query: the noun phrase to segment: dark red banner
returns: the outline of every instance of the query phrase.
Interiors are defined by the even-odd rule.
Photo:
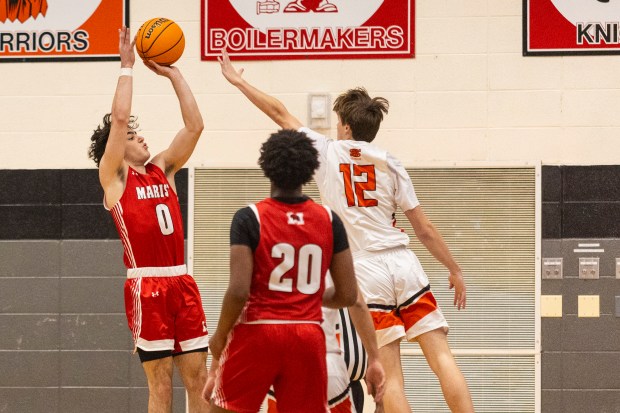
[[[202,0],[202,60],[215,60],[222,48],[226,48],[231,56],[239,60],[283,59],[401,58],[414,56],[414,0]]]
[[[620,54],[620,1],[616,0],[524,0],[523,33],[524,33],[523,46],[524,55],[562,55],[585,54]]]

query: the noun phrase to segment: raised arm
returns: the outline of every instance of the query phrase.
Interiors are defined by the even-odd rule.
[[[450,289],[455,288],[454,303],[458,310],[466,308],[466,287],[460,267],[453,257],[447,245],[439,232],[425,214],[420,205],[404,212],[410,222],[415,232],[416,236],[420,241],[433,256],[449,270],[449,277]]]
[[[178,132],[168,148],[154,157],[152,162],[164,170],[168,178],[173,177],[176,172],[183,167],[192,154],[204,128],[203,120],[195,98],[190,88],[178,68],[171,66],[163,66],[151,61],[146,61],[145,65],[158,75],[166,77],[170,80],[179,101],[184,127]]]
[[[236,70],[232,65],[228,54],[224,48],[221,57],[218,57],[223,75],[230,83],[238,88],[254,105],[268,116],[283,129],[298,129],[303,125],[297,118],[290,114],[281,101],[261,91],[247,82],[242,77],[243,69]]]
[[[124,183],[125,165],[124,158],[128,132],[128,126],[130,119],[132,100],[132,91],[133,85],[131,71],[135,62],[135,57],[133,49],[134,44],[131,40],[129,28],[123,27],[119,30],[119,52],[121,60],[121,74],[118,79],[116,90],[113,100],[112,108],[110,117],[111,123],[109,136],[99,166],[99,178],[109,204],[114,204],[116,199],[120,197],[124,189]]]
[[[352,322],[360,338],[368,356],[368,366],[366,374],[366,381],[368,393],[373,396],[375,403],[380,403],[384,393],[385,373],[379,359],[379,353],[374,325],[365,301],[360,291],[358,290],[356,303],[348,308],[349,314]]]

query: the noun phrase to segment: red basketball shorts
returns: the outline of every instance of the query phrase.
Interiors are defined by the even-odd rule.
[[[213,394],[213,401],[219,407],[241,413],[257,413],[272,384],[278,398],[278,409],[280,413],[328,413],[327,398],[327,381],[325,337],[320,324],[299,323],[301,324],[237,324],[230,335],[229,342],[220,359],[220,365]]]
[[[208,335],[205,317],[198,288],[192,276],[186,274],[182,276],[130,278],[126,280],[124,289],[126,312],[128,322],[136,347],[146,351],[158,351],[171,350],[175,353],[184,352],[208,347]]]
[[[329,413],[355,413],[355,407],[353,406],[349,383],[349,374],[342,354],[333,352],[329,352],[326,357],[328,378],[328,388],[327,392],[329,409]],[[275,392],[269,391],[267,413],[280,413],[278,408],[279,404],[276,398]]]

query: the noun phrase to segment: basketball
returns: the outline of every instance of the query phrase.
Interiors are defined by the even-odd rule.
[[[138,30],[136,37],[136,49],[140,57],[144,60],[150,60],[162,65],[168,66],[176,62],[181,56],[184,50],[185,44],[184,34],[180,27],[172,20],[165,18],[154,18],[145,22]]]

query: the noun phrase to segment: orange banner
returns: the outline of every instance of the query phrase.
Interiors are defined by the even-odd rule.
[[[77,2],[69,2],[61,0],[0,0],[0,62],[13,61],[49,61],[72,60],[118,60],[118,28],[129,23],[129,0],[81,0]]]

